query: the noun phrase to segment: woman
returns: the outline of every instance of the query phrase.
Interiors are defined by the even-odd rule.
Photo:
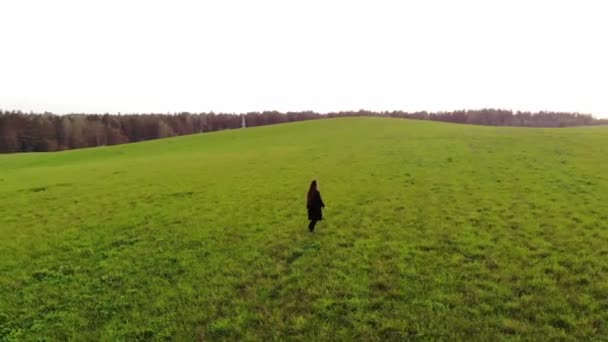
[[[321,198],[321,194],[317,189],[317,184],[316,180],[313,180],[308,191],[307,198],[308,219],[310,220],[308,227],[309,231],[313,233],[316,222],[322,220],[322,210],[325,206]]]

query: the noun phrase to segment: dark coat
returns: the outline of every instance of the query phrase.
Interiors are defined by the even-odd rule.
[[[326,207],[325,206],[322,200],[321,195],[319,191],[315,191],[315,192],[310,200],[309,198],[307,205],[308,213],[308,219],[311,220],[322,220],[322,209],[320,209]]]

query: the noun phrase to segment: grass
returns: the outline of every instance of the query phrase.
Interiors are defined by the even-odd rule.
[[[43,154],[0,155],[0,340],[305,340],[398,340],[407,339],[480,340],[584,340],[608,338],[608,127],[545,129],[483,127],[379,118],[349,118],[321,120],[180,137],[134,144]],[[314,235],[306,230],[305,193],[311,179],[316,178],[328,208]]]

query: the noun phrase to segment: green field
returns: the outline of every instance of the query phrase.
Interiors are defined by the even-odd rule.
[[[125,145],[43,154],[0,155],[0,340],[303,340],[390,340],[405,339],[482,340],[511,339],[538,340],[608,339],[608,127],[549,129],[483,127],[385,118],[348,118],[311,121],[187,136]],[[327,207],[315,233],[308,233],[305,205],[307,187],[316,178]]]

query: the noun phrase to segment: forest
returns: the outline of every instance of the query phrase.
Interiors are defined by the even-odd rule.
[[[393,111],[375,112],[366,110],[334,112],[322,114],[311,111],[281,113],[277,111],[251,112],[245,114],[209,113],[143,114],[74,114],[58,115],[50,113],[24,113],[20,111],[0,111],[0,153],[31,152],[48,152],[108,145],[114,145],[198,133],[230,129],[241,128],[244,120],[246,127],[250,127],[314,119],[354,116],[377,116],[439,121],[466,124],[501,126],[550,127],[561,127],[608,124],[608,119],[598,119],[588,114],[549,112],[526,112],[496,109],[480,109],[430,113],[425,111],[415,112]]]

